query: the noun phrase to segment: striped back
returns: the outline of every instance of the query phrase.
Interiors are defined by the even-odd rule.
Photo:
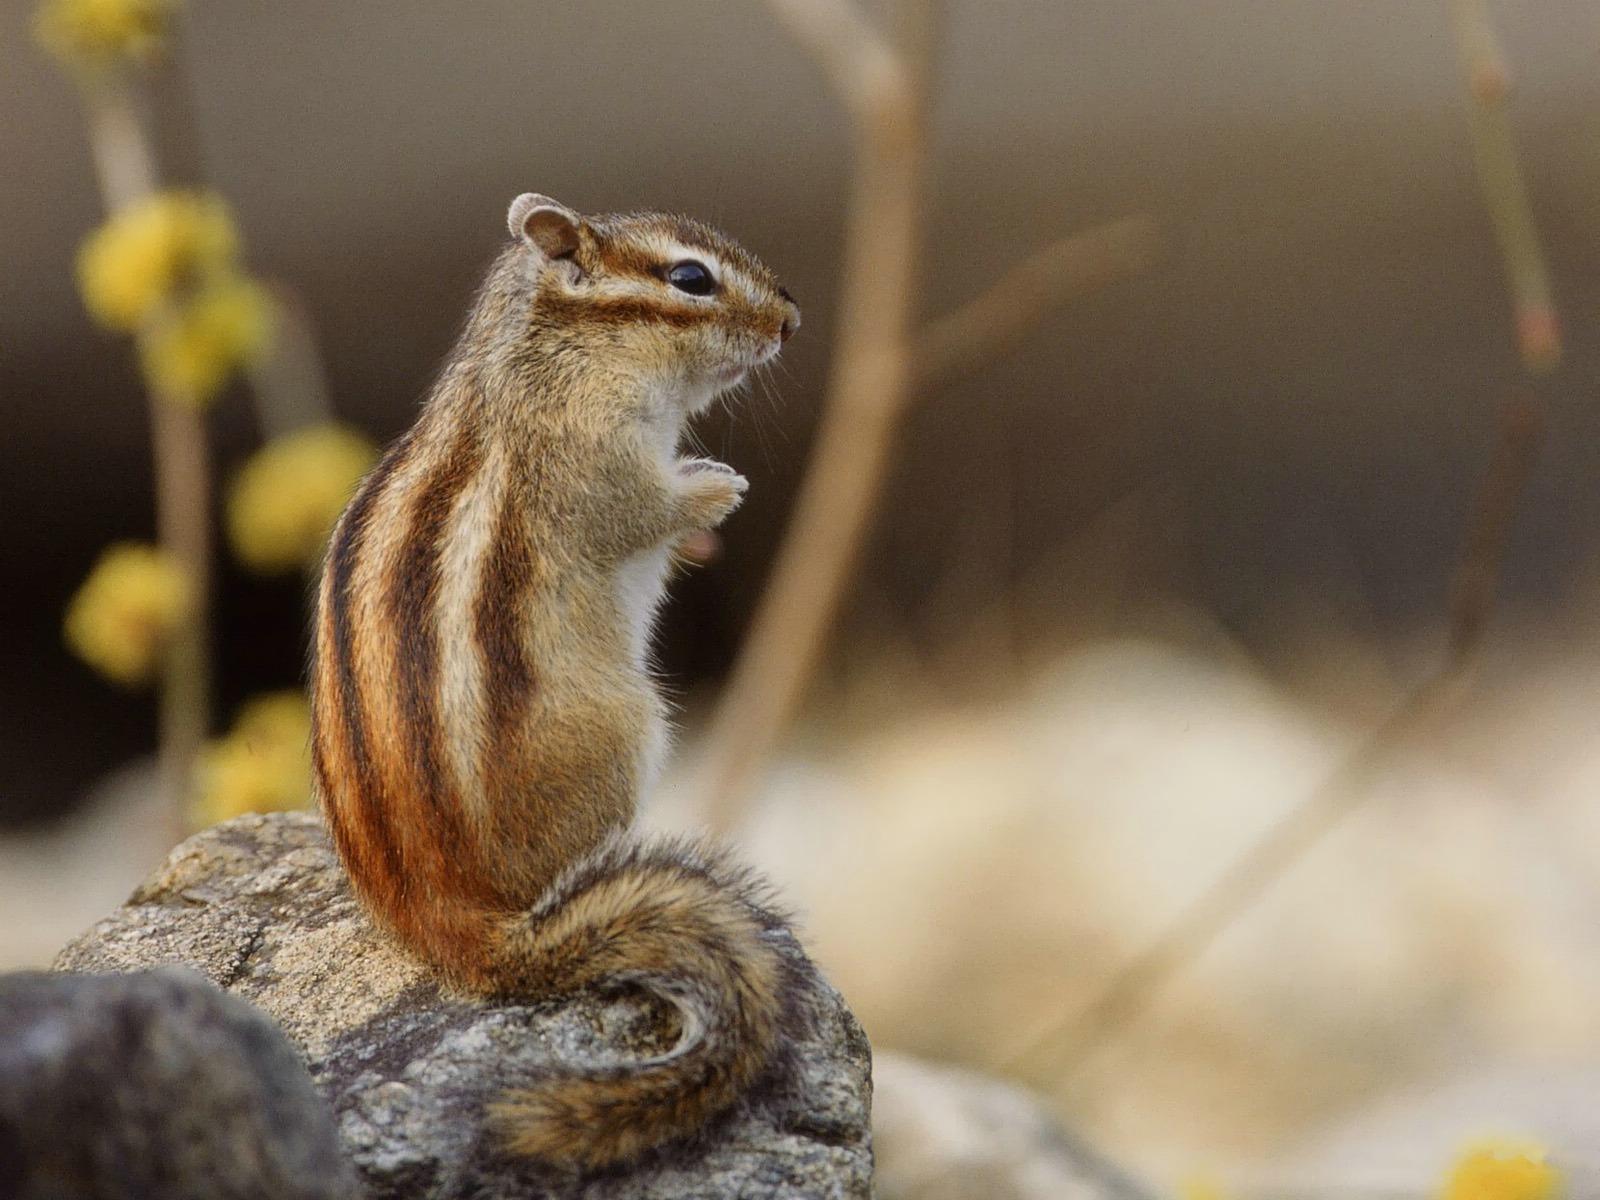
[[[393,446],[356,494],[331,540],[319,601],[312,675],[315,765],[320,796],[332,835],[359,893],[403,941],[442,966],[480,961],[486,913],[507,907],[493,890],[484,857],[486,763],[533,686],[522,643],[506,615],[521,608],[507,593],[527,585],[527,547],[519,532],[500,463],[470,422],[425,419]]]

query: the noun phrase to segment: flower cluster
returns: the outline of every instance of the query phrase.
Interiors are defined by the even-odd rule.
[[[285,811],[306,807],[311,790],[310,719],[308,704],[300,691],[290,690],[258,697],[244,706],[231,732],[209,744],[196,766],[195,817],[200,826],[212,824],[249,812]]]
[[[1180,1181],[1177,1191],[1179,1200],[1227,1200],[1227,1194],[1213,1176],[1206,1174],[1193,1174]]]
[[[227,526],[233,549],[243,563],[260,572],[275,572],[316,565],[333,524],[360,479],[376,458],[376,447],[360,433],[335,423],[305,428],[272,441],[246,464],[232,483],[228,499]]]
[[[1546,1150],[1533,1142],[1500,1140],[1475,1142],[1466,1148],[1447,1174],[1438,1193],[1438,1200],[1560,1200],[1565,1191],[1564,1177],[1558,1169],[1546,1163]],[[1226,1200],[1228,1194],[1210,1175],[1193,1175],[1179,1182],[1176,1193],[1180,1200]]]
[[[109,328],[139,333],[144,367],[158,393],[202,404],[216,395],[232,372],[255,358],[266,346],[271,322],[271,303],[262,288],[242,274],[238,260],[238,239],[225,204],[215,195],[177,190],[157,193],[120,211],[85,241],[78,256],[78,277],[85,304],[94,317]]]
[[[226,204],[212,192],[172,188],[127,201],[82,242],[76,261],[77,280],[87,312],[103,327],[132,337],[157,412],[158,468],[172,473],[163,494],[178,527],[169,531],[172,546],[197,556],[204,553],[208,474],[201,409],[267,348],[276,305],[241,264],[239,238]],[[193,729],[208,722],[202,579],[208,564],[143,544],[120,544],[107,550],[68,605],[63,636],[73,651],[111,679],[128,684],[144,682],[164,663],[163,751],[188,761],[194,753]],[[337,513],[377,452],[361,435],[330,423],[274,441],[244,468],[231,491],[228,526],[241,559],[260,570],[315,564]],[[181,0],[40,0],[33,25],[36,38],[75,78],[91,111],[108,118],[96,130],[111,152],[96,159],[135,162],[145,177],[159,177],[153,148],[136,106],[135,67],[159,57],[170,41]],[[231,733],[209,745],[194,765],[192,804],[207,824],[245,812],[301,807],[310,796],[309,715],[303,696],[292,692],[266,696],[245,707]]]
[[[172,631],[190,614],[194,598],[188,577],[165,553],[150,545],[122,542],[107,548],[70,602],[64,622],[64,638],[75,653],[106,676],[127,686],[147,681]]]
[[[1557,1200],[1564,1190],[1560,1171],[1545,1162],[1545,1153],[1541,1147],[1526,1144],[1494,1143],[1472,1146],[1458,1161],[1449,1175],[1441,1192],[1441,1200]]]
[[[46,0],[35,16],[35,35],[42,46],[67,66],[101,70],[122,61],[148,59],[158,54],[164,45],[176,7],[176,0]]]
[[[179,190],[156,193],[119,211],[84,242],[78,254],[78,277],[85,304],[93,316],[109,328],[132,333],[181,286],[194,279],[211,277],[230,269],[238,253],[237,236],[225,204],[215,195]]]
[[[160,392],[200,404],[217,395],[235,369],[256,359],[267,346],[271,319],[271,302],[262,287],[243,276],[230,276],[206,285],[168,320],[160,323],[143,339],[144,366]]]

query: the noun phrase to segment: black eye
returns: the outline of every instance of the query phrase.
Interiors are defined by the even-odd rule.
[[[717,284],[709,269],[701,263],[693,260],[685,260],[671,266],[666,273],[666,279],[673,287],[690,295],[701,296],[709,295],[717,290]]]

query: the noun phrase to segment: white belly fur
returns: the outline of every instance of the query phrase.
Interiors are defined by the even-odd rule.
[[[633,664],[642,673],[648,673],[654,621],[663,600],[670,560],[670,543],[631,555],[616,570],[614,585],[618,610],[625,627]],[[676,448],[681,435],[686,408],[671,397],[661,397],[654,408],[658,418],[647,430],[647,437],[658,457],[666,479],[676,478]],[[640,800],[650,793],[659,775],[668,749],[668,727],[658,698],[657,711],[642,741],[638,771]]]
[[[615,584],[618,607],[628,635],[630,647],[635,664],[642,670],[648,669],[649,648],[655,617],[664,595],[665,581],[669,560],[669,547],[663,546],[634,554],[623,561],[616,570]]]
[[[651,637],[655,618],[664,594],[669,555],[667,546],[631,555],[617,569],[615,580],[617,604],[628,635],[634,664],[642,672],[648,672]],[[663,766],[668,746],[667,724],[658,711],[643,736],[638,767],[638,784],[641,800],[651,792]]]

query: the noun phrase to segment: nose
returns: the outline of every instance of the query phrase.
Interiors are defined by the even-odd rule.
[[[800,311],[791,299],[788,303],[788,310],[781,324],[779,334],[780,340],[786,342],[799,328],[801,322]]]

